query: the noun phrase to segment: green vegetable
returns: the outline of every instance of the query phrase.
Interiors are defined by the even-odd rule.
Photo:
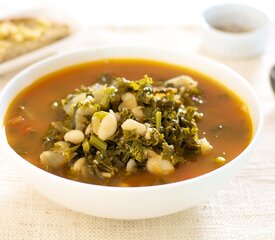
[[[156,111],[156,126],[157,130],[159,130],[161,126],[161,122],[162,114],[159,110],[157,113]]]
[[[132,158],[139,162],[143,162],[145,158],[146,160],[147,158],[147,157],[145,153],[145,149],[146,149],[144,145],[140,143],[136,142],[133,142],[130,147],[130,151]]]
[[[91,135],[90,140],[89,139],[90,144],[96,148],[101,151],[103,151],[107,149],[107,146],[108,144],[100,139],[94,135]]]
[[[114,88],[113,88],[109,87],[111,88],[106,88],[102,97],[101,102],[100,100],[100,105],[102,109],[107,109],[109,107],[110,99],[111,101],[111,96],[114,92],[115,91]]]

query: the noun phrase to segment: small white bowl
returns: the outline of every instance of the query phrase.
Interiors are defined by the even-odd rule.
[[[0,98],[0,142],[1,148],[3,149],[0,153],[5,155],[6,160],[14,162],[14,166],[19,169],[29,183],[42,194],[61,205],[86,214],[103,217],[121,219],[136,219],[156,217],[174,213],[186,209],[199,203],[207,199],[227,184],[240,168],[248,159],[248,155],[253,148],[259,135],[262,125],[262,116],[258,99],[252,87],[242,77],[232,70],[223,65],[203,57],[164,50],[141,47],[122,47],[116,47],[96,48],[77,51],[49,58],[42,61],[31,66],[20,73],[10,81],[3,91]],[[128,188],[101,186],[73,181],[57,176],[38,168],[22,158],[9,146],[5,132],[4,119],[9,106],[18,93],[41,77],[65,67],[85,62],[106,59],[111,58],[131,58],[156,60],[187,67],[198,71],[212,77],[240,96],[247,105],[253,122],[253,139],[247,148],[232,161],[216,170],[192,179],[182,181],[164,185],[144,187],[132,187]]]
[[[266,45],[270,24],[268,18],[264,13],[257,9],[249,6],[237,4],[224,4],[220,5],[217,5],[210,7],[203,11],[202,16],[202,35],[201,44],[203,48],[218,56],[229,58],[244,58],[258,55],[264,52]]]

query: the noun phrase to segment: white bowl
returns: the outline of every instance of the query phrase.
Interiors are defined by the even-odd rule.
[[[0,117],[1,125],[0,134],[1,144],[7,161],[11,161],[15,163],[15,167],[20,169],[27,182],[48,198],[66,207],[83,213],[102,217],[122,219],[136,219],[156,217],[174,213],[188,208],[197,204],[202,201],[206,200],[224,186],[237,172],[244,163],[248,160],[248,156],[257,140],[262,126],[262,116],[257,97],[253,89],[242,77],[232,70],[225,66],[208,59],[195,55],[189,55],[182,53],[164,50],[139,47],[112,47],[87,49],[52,57],[44,60],[31,66],[20,73],[10,81],[3,91],[0,100],[1,104],[0,109]],[[240,96],[247,105],[252,119],[254,131],[252,140],[248,147],[238,156],[232,161],[220,168],[211,172],[195,178],[174,183],[164,185],[144,187],[133,187],[129,188],[100,186],[82,183],[66,179],[52,174],[36,167],[18,155],[8,144],[5,132],[4,122],[4,117],[11,102],[19,92],[42,76],[71,65],[78,64],[84,62],[98,60],[107,58],[134,58],[149,59],[161,61],[188,67],[199,71],[216,79]]]
[[[258,55],[264,52],[268,36],[270,24],[266,15],[258,9],[249,6],[238,4],[221,4],[212,6],[204,10],[202,14],[202,31],[201,44],[203,48],[218,56],[229,58],[244,58]],[[232,26],[232,24],[236,27],[242,27],[250,29],[250,31],[237,33],[220,30],[214,26]]]

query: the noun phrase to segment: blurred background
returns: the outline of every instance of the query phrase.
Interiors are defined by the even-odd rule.
[[[275,18],[274,9],[274,1],[266,0],[249,0],[229,1],[207,0],[125,0],[38,0],[0,0],[0,17],[10,11],[18,10],[30,7],[39,6],[45,6],[56,7],[75,17],[81,22],[92,25],[125,25],[129,26],[138,25],[174,25],[193,24],[198,22],[200,13],[204,8],[210,5],[220,3],[239,3],[248,4],[264,11],[274,23]]]

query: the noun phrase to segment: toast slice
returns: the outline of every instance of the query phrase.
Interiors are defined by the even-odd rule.
[[[63,38],[70,35],[70,29],[68,25],[54,22],[48,19],[36,18],[17,18],[13,19],[9,19],[0,21],[0,63],[4,62],[11,59],[47,45]]]

